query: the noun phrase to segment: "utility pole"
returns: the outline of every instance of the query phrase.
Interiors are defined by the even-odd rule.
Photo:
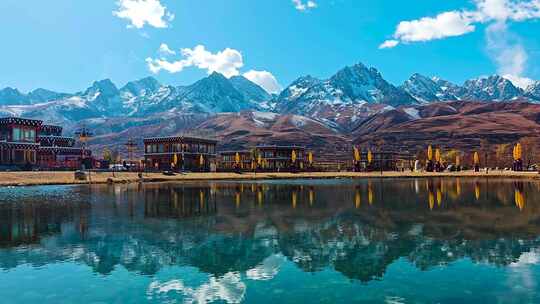
[[[128,154],[128,160],[131,164],[133,161],[134,152],[136,151],[136,150],[138,146],[134,139],[133,138],[129,138],[127,142],[124,144],[126,147]]]
[[[93,133],[87,128],[83,125],[82,124],[81,128],[76,131],[75,134],[78,137],[82,147],[81,158],[81,162],[83,167],[83,171],[86,167],[84,163],[86,158],[86,154],[87,148],[86,150],[87,145],[87,141],[93,136]],[[89,168],[88,169],[89,182],[91,183],[91,174]]]

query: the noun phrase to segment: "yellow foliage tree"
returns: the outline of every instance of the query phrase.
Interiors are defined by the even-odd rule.
[[[359,162],[361,157],[360,158],[360,153],[358,148],[355,145],[354,150],[354,160],[357,162]]]
[[[439,148],[438,147],[435,151],[435,161],[437,162],[441,162],[441,152]]]
[[[431,145],[429,145],[428,148],[427,153],[427,157],[430,162],[433,158],[433,150]]]
[[[104,148],[102,154],[104,156],[102,156],[104,160],[110,162],[108,163],[112,163],[113,159],[112,152],[108,148]]]

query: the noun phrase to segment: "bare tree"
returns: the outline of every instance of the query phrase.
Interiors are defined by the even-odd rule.
[[[495,157],[497,165],[499,168],[503,168],[506,166],[508,158],[509,151],[508,150],[509,144],[497,144],[495,147]]]
[[[519,140],[522,146],[522,153],[523,163],[526,164],[527,169],[535,160],[535,156],[537,151],[538,139],[534,137],[525,137]]]
[[[491,147],[489,141],[486,139],[481,139],[480,142],[480,150],[482,153],[484,157],[484,159],[485,167],[489,167],[488,164],[488,156],[491,150]]]

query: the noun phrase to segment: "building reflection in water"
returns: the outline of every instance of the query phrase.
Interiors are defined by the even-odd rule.
[[[90,192],[77,187],[64,190],[75,192],[66,200],[43,200],[43,196],[34,191],[21,200],[0,202],[0,268],[9,269],[22,264],[41,265],[58,261],[74,261],[89,265],[96,272],[107,275],[118,266],[138,273],[153,275],[163,268],[173,266],[191,266],[216,278],[215,283],[237,280],[231,273],[263,277],[278,275],[279,270],[263,272],[262,265],[286,261],[307,272],[316,272],[329,267],[349,278],[365,282],[383,277],[388,266],[402,257],[422,270],[464,259],[501,266],[508,265],[533,249],[540,249],[540,209],[536,203],[540,194],[537,182],[527,181],[511,182],[500,180],[442,179],[394,180],[375,182],[370,180],[304,181],[300,183],[279,181],[264,183],[203,183],[94,186]],[[480,195],[480,189],[491,194]],[[156,288],[165,282],[155,282]]]
[[[187,187],[178,186],[176,187],[171,186],[166,188],[160,187],[156,187],[150,190],[144,191],[144,214],[146,217],[163,218],[181,218],[197,216],[206,216],[216,214],[217,210],[217,205],[214,194],[213,196],[209,187],[205,188]]]

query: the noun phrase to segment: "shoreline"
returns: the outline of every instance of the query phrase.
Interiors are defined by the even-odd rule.
[[[268,180],[291,179],[322,179],[345,178],[427,178],[438,177],[487,178],[509,178],[532,179],[540,179],[540,174],[536,172],[489,171],[489,173],[468,171],[436,173],[424,172],[383,172],[383,175],[379,172],[305,172],[295,173],[273,172],[259,173],[245,172],[241,174],[233,173],[193,173],[177,174],[173,176],[167,176],[160,173],[143,173],[143,179],[138,178],[138,173],[134,172],[115,172],[113,177],[113,172],[92,172],[91,177],[92,181],[85,181],[75,180],[73,171],[53,171],[49,172],[0,172],[0,187],[17,186],[60,185],[95,184],[120,183],[151,182],[199,181],[240,180]]]

